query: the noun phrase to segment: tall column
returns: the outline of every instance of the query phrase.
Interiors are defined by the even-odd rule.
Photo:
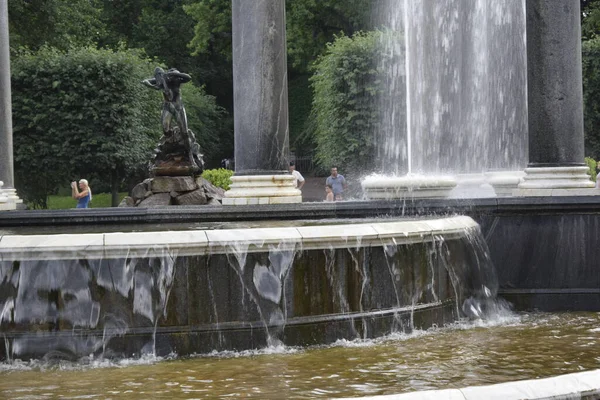
[[[0,182],[0,210],[15,209],[17,203],[23,202],[16,195],[16,191],[14,187],[13,153],[12,130],[12,118],[10,70],[10,55],[9,38],[8,15],[8,7],[7,0],[0,0]]]
[[[252,204],[292,203],[301,202],[301,192],[295,188],[295,179],[287,171],[289,131],[288,126],[287,65],[285,23],[285,0],[232,0],[233,27],[233,53],[235,172],[230,189],[223,200],[223,205]]]
[[[595,194],[595,191],[581,190],[594,187],[594,183],[590,181],[584,161],[583,105],[580,6],[580,0],[526,0],[528,89],[529,163],[524,180],[515,194],[520,195],[576,195]]]

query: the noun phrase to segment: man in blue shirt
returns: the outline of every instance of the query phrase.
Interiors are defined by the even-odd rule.
[[[342,198],[343,191],[347,188],[347,184],[343,175],[338,174],[337,167],[331,167],[331,174],[326,180],[326,186],[330,185],[333,191],[335,201],[339,201],[343,199]]]

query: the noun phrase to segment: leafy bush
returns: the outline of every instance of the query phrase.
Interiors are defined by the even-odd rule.
[[[35,53],[24,53],[15,59],[12,76],[15,164],[15,184],[28,202],[45,209],[47,196],[68,182],[96,174],[113,187],[135,166],[148,160],[160,132],[159,112],[160,103],[153,93],[139,83],[153,70],[153,65],[134,51],[116,51],[81,48],[64,52],[51,48],[43,48]]]
[[[600,38],[584,41],[582,45],[583,67],[584,113],[585,147],[587,154],[596,159],[600,159]]]
[[[201,176],[214,185],[223,189],[228,190],[231,183],[232,183],[231,178],[234,172],[232,170],[221,168],[218,169],[204,170]]]
[[[591,180],[595,182],[597,178],[596,168],[597,166],[597,162],[593,159],[589,157],[585,157],[585,162],[589,168],[589,173],[591,177]]]
[[[379,111],[377,105],[377,97],[383,88],[379,67],[378,40],[381,32],[357,33],[352,37],[342,36],[336,38],[335,42],[328,45],[326,53],[315,62],[315,73],[311,79],[314,95],[311,120],[307,126],[313,131],[309,133],[316,143],[316,162],[323,170],[327,170],[333,165],[342,166],[346,171],[363,172],[374,165],[375,150],[374,135],[379,125]]]

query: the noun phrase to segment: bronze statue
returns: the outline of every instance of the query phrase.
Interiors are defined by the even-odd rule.
[[[197,174],[202,172],[203,168],[202,156],[193,132],[188,128],[187,118],[180,91],[180,85],[191,81],[191,76],[172,68],[165,72],[162,68],[156,67],[154,73],[154,77],[144,80],[143,84],[154,89],[162,91],[164,101],[161,116],[161,121],[163,129],[163,136],[159,144],[154,162],[153,171],[156,175],[176,175]]]

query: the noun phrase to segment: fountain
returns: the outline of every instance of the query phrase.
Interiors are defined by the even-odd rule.
[[[36,235],[4,235],[0,243],[0,330],[4,339],[0,357],[8,360],[59,356],[74,360],[92,354],[103,357],[205,353],[215,350],[239,350],[264,347],[269,344],[306,345],[329,343],[339,339],[369,338],[399,330],[423,329],[435,324],[443,325],[463,315],[481,314],[479,307],[494,296],[498,285],[477,224],[469,217],[345,223],[304,224],[293,227],[197,230],[149,232]]]
[[[387,2],[379,12],[381,24],[395,34],[382,34],[381,51],[387,54],[391,64],[383,66],[386,84],[380,100],[382,119],[379,147],[380,170],[394,178],[375,176],[367,177],[362,184],[367,198],[453,197],[452,190],[458,185],[459,191],[471,193],[468,197],[487,197],[476,189],[488,181],[482,172],[487,172],[493,185],[516,187],[521,179],[511,179],[515,174],[506,171],[522,170],[527,162],[527,133],[525,18],[524,1],[512,0],[493,4],[485,0],[463,1],[437,1],[433,5],[405,0]]]
[[[89,397],[98,381],[102,381],[101,395],[188,397],[249,394],[259,397],[327,397],[394,393],[398,391],[453,388],[452,392],[416,394],[420,396],[468,398],[513,398],[525,392],[537,398],[578,393],[593,398],[598,390],[597,360],[592,356],[599,320],[588,315],[516,317],[509,314],[510,326],[486,325],[484,316],[497,313],[496,292],[523,310],[599,310],[597,260],[600,256],[594,233],[600,226],[600,200],[593,197],[537,198],[502,197],[437,199],[389,195],[375,186],[378,201],[295,205],[299,193],[289,189],[291,178],[282,172],[287,156],[287,114],[283,36],[283,1],[233,1],[235,71],[265,58],[275,64],[262,76],[249,68],[249,78],[236,83],[236,180],[224,206],[104,209],[74,211],[15,211],[0,213],[0,356],[0,370],[26,369],[0,381],[0,394],[15,398],[20,390],[43,395],[56,390]],[[413,81],[393,88],[406,93],[406,132],[420,132],[443,141],[461,140],[462,153],[444,153],[440,143],[401,138],[389,148],[408,163],[391,164],[398,174],[436,171],[472,174],[499,168],[521,168],[523,146],[517,145],[522,120],[514,114],[524,110],[505,98],[522,100],[521,72],[502,70],[512,80],[508,89],[491,92],[473,90],[493,84],[487,76],[495,55],[504,60],[503,50],[482,50],[501,29],[520,47],[524,32],[510,28],[523,22],[522,3],[509,1],[497,6],[477,0],[435,3],[453,25],[431,23],[430,27],[458,35],[447,43],[463,48],[471,61],[454,84],[433,75],[430,88]],[[558,15],[578,16],[575,0],[559,11],[540,0],[529,0],[528,20]],[[215,352],[218,358],[159,363],[141,371],[120,366],[172,357]],[[553,131],[569,150],[552,161],[560,165],[578,159],[577,136]],[[582,368],[588,371],[543,382],[512,383],[488,388],[457,388],[575,372]],[[413,2],[405,2],[403,21],[426,21],[434,16]],[[448,113],[432,117],[436,130],[419,119],[433,109],[423,102],[436,100]],[[538,366],[559,349],[565,350],[543,370],[522,366],[521,357]],[[456,110],[471,100],[484,103],[486,107],[464,106],[478,114],[474,121]],[[483,34],[474,22],[487,8],[493,20]],[[50,382],[44,368],[55,363],[68,372]],[[491,149],[500,142],[515,147],[502,154],[467,153]],[[433,100],[415,96],[410,87],[428,92],[444,88]],[[102,367],[106,362],[118,372],[92,370],[93,377],[86,377],[85,365]],[[417,59],[406,58],[406,72],[424,70]],[[473,374],[474,366],[489,358],[503,370],[487,365]],[[415,30],[419,36],[404,35],[409,44],[433,32]],[[505,19],[501,7],[515,7],[515,19]],[[424,60],[442,66],[447,62],[430,53]],[[459,189],[451,179],[437,178],[450,191]],[[537,135],[529,153],[546,145]],[[243,93],[261,93],[265,101],[254,101]],[[45,361],[40,371],[26,371],[40,359]],[[289,382],[299,376],[305,386],[302,391]],[[478,177],[464,176],[470,186],[481,185]],[[449,162],[468,154],[452,172]],[[385,375],[397,384],[376,385]],[[268,39],[253,34],[268,26]],[[467,130],[484,143],[466,140]],[[270,378],[258,386],[255,373]],[[568,392],[546,390],[547,386],[568,388]],[[300,351],[298,364],[286,356]],[[346,370],[365,379],[348,380]],[[530,331],[535,333],[525,343],[518,340]],[[79,384],[61,387],[64,378]],[[488,164],[477,166],[476,157],[483,157]],[[458,24],[458,16],[466,16],[468,24]],[[449,51],[439,57],[461,57]],[[476,39],[461,44],[460,36]],[[411,359],[400,359],[399,354],[413,354]],[[303,348],[334,343],[334,347]],[[369,352],[379,356],[367,362]],[[439,383],[430,377],[440,372]],[[301,374],[321,368],[311,376]],[[252,357],[241,357],[250,348]],[[422,189],[412,184],[411,193]],[[419,159],[422,150],[430,157]]]

